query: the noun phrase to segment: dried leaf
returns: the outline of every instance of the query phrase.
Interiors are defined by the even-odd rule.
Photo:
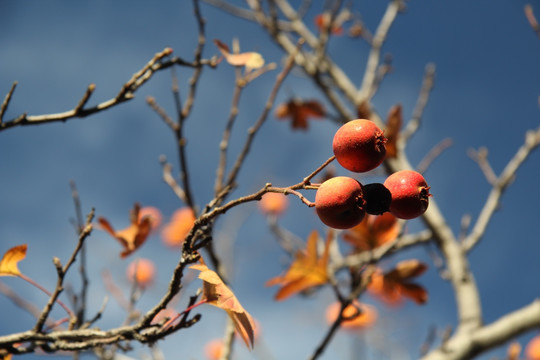
[[[199,264],[193,265],[190,268],[200,271],[199,277],[203,282],[203,298],[207,303],[225,310],[234,323],[235,328],[244,341],[248,348],[252,348],[254,343],[254,323],[251,317],[242,306],[234,294],[223,282],[219,275],[210,269],[203,263]]]
[[[417,277],[424,273],[427,269],[427,265],[423,263],[416,259],[411,259],[405,260],[399,262],[394,269],[387,274],[388,277],[392,277],[401,280],[405,280],[413,277]]]
[[[293,98],[287,102],[279,105],[276,110],[275,115],[278,119],[291,118],[291,127],[294,129],[308,130],[308,118],[322,118],[326,116],[326,112],[323,105],[319,102],[315,100],[304,100]]]
[[[397,155],[397,141],[402,124],[402,105],[398,104],[392,107],[389,112],[385,132],[385,137],[387,138],[386,149],[386,156],[390,158],[395,158]]]
[[[362,101],[357,107],[357,118],[362,119],[370,119],[371,117],[371,107],[369,103],[369,101]]]
[[[146,240],[152,228],[152,216],[140,216],[140,205],[136,203],[130,213],[131,225],[122,230],[115,231],[108,221],[108,220],[102,217],[98,218],[98,222],[102,229],[107,232],[113,237],[118,240],[124,249],[120,254],[121,258],[125,258],[141,246]]]
[[[26,257],[27,244],[23,244],[11,248],[6,252],[0,261],[0,276],[15,276],[22,275],[18,268],[18,262],[22,260]]]
[[[267,286],[282,285],[275,296],[275,300],[283,300],[295,294],[316,286],[319,286],[327,283],[328,279],[327,267],[329,254],[329,246],[332,239],[330,235],[327,238],[322,256],[319,257],[317,251],[317,244],[319,236],[317,231],[312,231],[308,238],[305,250],[297,252],[295,259],[285,274],[271,279],[266,284]]]
[[[399,262],[394,269],[384,273],[379,269],[372,275],[371,280],[368,286],[368,291],[389,305],[401,305],[406,297],[418,304],[424,304],[428,299],[428,293],[422,286],[408,280],[412,278],[418,277],[428,269],[426,265],[415,259]]]
[[[261,54],[254,52],[247,52],[236,54],[232,54],[228,46],[219,40],[215,39],[214,42],[222,54],[225,59],[230,65],[237,66],[245,66],[247,72],[248,71],[260,68],[264,65],[265,61]]]
[[[363,219],[361,223],[347,231],[343,235],[344,240],[352,244],[357,252],[372,250],[384,244],[396,239],[400,231],[400,226],[396,218],[390,213],[388,212],[381,215],[368,215]]]

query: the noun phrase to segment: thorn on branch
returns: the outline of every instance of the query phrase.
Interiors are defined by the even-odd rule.
[[[74,114],[78,114],[81,112],[88,101],[90,97],[94,91],[96,87],[94,83],[93,83],[88,86],[86,91],[85,93],[77,105],[74,109]]]
[[[18,82],[16,81],[14,81],[8,93],[5,97],[0,107],[0,124],[2,124],[3,118],[3,116],[5,112],[6,111],[12,96],[16,86],[17,86]]]

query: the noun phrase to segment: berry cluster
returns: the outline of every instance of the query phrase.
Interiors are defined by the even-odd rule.
[[[353,227],[361,222],[366,213],[376,215],[389,211],[395,216],[402,219],[410,219],[418,217],[426,211],[429,203],[429,187],[421,174],[412,170],[403,170],[392,174],[382,183],[362,184],[352,177],[340,176],[331,178],[320,185],[316,193],[315,202],[316,211],[321,221],[329,227],[340,229],[347,229]],[[338,163],[346,169],[355,172],[364,172],[372,170],[382,163],[386,154],[386,140],[382,130],[375,125],[372,121],[364,119],[357,119],[348,122],[339,128],[335,134],[333,141],[333,151]]]

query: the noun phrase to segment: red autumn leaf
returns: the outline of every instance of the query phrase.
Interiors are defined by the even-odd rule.
[[[227,62],[231,65],[236,66],[245,66],[246,71],[259,68],[263,66],[265,62],[261,54],[254,52],[247,52],[236,54],[231,53],[229,47],[225,44],[219,40],[215,39],[214,42]]]
[[[0,261],[0,276],[15,276],[22,275],[18,268],[18,262],[22,260],[26,257],[27,245],[23,244],[11,248],[6,252]]]
[[[242,338],[248,348],[252,348],[254,343],[254,323],[252,318],[248,312],[244,309],[234,294],[223,282],[219,275],[210,269],[203,263],[199,264],[193,265],[190,268],[200,271],[199,277],[203,282],[203,298],[207,303],[225,310],[234,323],[235,328]]]
[[[324,29],[329,27],[328,23],[330,19],[329,14],[326,15],[323,13],[315,16],[314,22],[317,28],[321,31]],[[331,28],[330,33],[337,36],[342,35],[344,31],[342,25],[342,21],[339,19],[334,19],[334,21]]]
[[[314,118],[322,118],[326,116],[326,112],[323,105],[319,102],[315,100],[304,100],[293,98],[287,102],[279,105],[276,110],[275,115],[278,119],[291,118],[291,127],[294,129],[299,129],[308,130],[308,123],[307,121],[309,117]]]
[[[113,237],[118,240],[124,249],[119,256],[125,258],[141,246],[146,240],[152,228],[152,216],[140,216],[140,205],[136,203],[130,214],[131,224],[123,230],[115,231],[108,221],[108,220],[102,217],[98,218],[98,222],[103,230],[109,233]]]
[[[368,215],[363,219],[361,223],[347,231],[343,235],[344,240],[352,244],[357,252],[372,250],[384,244],[396,239],[400,231],[400,226],[396,218],[390,213],[388,212],[381,215]]]
[[[387,139],[386,148],[386,157],[393,158],[397,156],[397,141],[399,134],[400,129],[402,125],[402,105],[398,104],[392,107],[389,112],[388,116],[385,130],[384,134]]]
[[[410,281],[413,278],[420,276],[427,269],[426,265],[415,259],[402,261],[397,264],[395,268],[385,273],[378,269],[372,276],[371,281],[367,287],[368,291],[389,305],[401,305],[406,297],[418,304],[424,304],[428,299],[428,292],[420,285]]]
[[[317,251],[317,244],[319,236],[317,231],[313,231],[309,236],[307,242],[305,251],[298,251],[293,262],[285,274],[271,279],[266,284],[267,286],[280,285],[282,286],[275,296],[275,300],[283,300],[295,294],[316,286],[319,286],[327,283],[328,279],[327,267],[329,255],[329,247],[332,237],[331,233],[327,238],[322,256],[319,257]]]

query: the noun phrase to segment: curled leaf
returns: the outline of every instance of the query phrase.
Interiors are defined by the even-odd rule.
[[[243,340],[248,348],[252,348],[254,343],[254,323],[250,315],[242,306],[234,294],[224,283],[217,273],[211,270],[203,263],[199,264],[193,265],[190,268],[201,271],[198,277],[203,281],[203,299],[209,304],[225,310],[233,322],[236,330]]]
[[[394,269],[384,273],[379,269],[372,275],[371,280],[367,288],[369,292],[387,304],[396,306],[402,304],[404,299],[408,298],[418,304],[424,304],[428,299],[428,293],[422,286],[411,281],[410,280],[421,275],[427,269],[427,265],[415,259],[400,261]]]
[[[386,149],[386,156],[390,158],[395,158],[397,155],[397,142],[399,134],[402,124],[402,105],[398,104],[392,107],[389,112],[386,125],[385,132],[385,137],[387,138]]]
[[[123,230],[115,231],[107,219],[100,217],[98,218],[98,222],[102,229],[108,233],[117,240],[118,240],[124,249],[120,254],[121,258],[125,258],[141,246],[146,240],[152,228],[152,216],[140,216],[140,205],[136,203],[130,214],[131,224]]]
[[[323,254],[319,257],[317,251],[317,245],[319,236],[317,231],[312,231],[308,238],[305,250],[297,252],[295,259],[285,274],[271,279],[266,284],[267,286],[282,285],[275,297],[276,300],[283,300],[295,294],[316,286],[322,285],[328,282],[329,278],[327,268],[329,253],[329,247],[332,237],[331,235],[328,236],[324,248]]]
[[[18,268],[18,262],[22,260],[26,257],[27,244],[23,244],[11,248],[6,252],[0,261],[0,276],[15,276],[22,275]]]
[[[245,66],[247,72],[248,71],[260,68],[264,65],[265,61],[261,54],[254,52],[247,52],[236,54],[231,53],[229,47],[225,44],[219,40],[215,39],[214,42],[227,62],[231,65],[236,66]]]
[[[322,118],[326,116],[326,112],[324,106],[319,102],[315,100],[302,100],[294,97],[285,103],[279,105],[276,110],[275,115],[278,119],[291,118],[291,127],[294,129],[308,130],[308,118]]]
[[[361,223],[347,231],[343,235],[344,240],[352,244],[357,252],[372,250],[384,244],[396,239],[400,231],[400,226],[396,218],[390,213],[388,212],[381,215],[368,215],[363,219]]]

